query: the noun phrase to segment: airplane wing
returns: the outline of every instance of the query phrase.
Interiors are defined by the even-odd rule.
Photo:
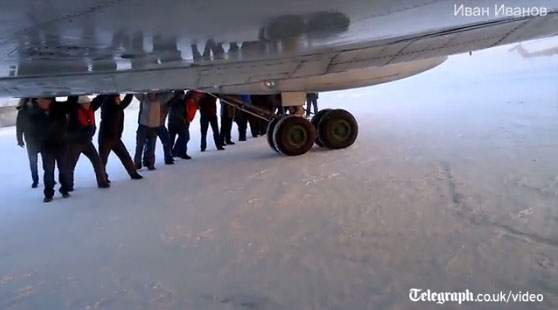
[[[74,1],[0,0],[0,97],[60,96],[72,94],[111,93],[166,89],[197,89],[220,93],[276,93],[284,91],[322,91],[371,85],[397,79],[424,71],[437,65],[450,55],[558,34],[558,2],[550,0],[461,1],[455,0],[285,0],[272,2],[248,0],[90,0]]]

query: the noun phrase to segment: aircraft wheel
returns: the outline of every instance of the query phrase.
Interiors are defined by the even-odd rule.
[[[342,149],[351,146],[355,141],[358,135],[358,125],[356,120],[353,115],[346,111],[341,109],[337,109],[326,112],[322,117],[318,125],[318,129],[319,139],[325,147],[332,149]]]
[[[275,146],[273,136],[274,138],[274,130],[281,117],[275,117],[270,120],[267,127],[266,134],[267,141],[269,145],[274,151],[279,152]]]
[[[312,123],[305,118],[298,116],[290,115],[279,120],[275,126],[273,134],[273,141],[276,149],[284,155],[291,156],[298,156],[307,153],[312,147],[316,138],[316,131]]]
[[[323,147],[324,145],[321,140],[320,142],[318,126],[320,122],[320,121],[325,113],[326,113],[332,110],[330,109],[324,109],[319,111],[312,117],[311,122],[316,130],[318,132],[317,137],[315,142],[318,146]]]

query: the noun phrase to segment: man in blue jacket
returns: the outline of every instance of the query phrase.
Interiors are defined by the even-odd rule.
[[[170,141],[173,157],[179,157],[188,160],[192,158],[187,154],[188,149],[188,143],[190,139],[189,129],[190,123],[188,117],[188,109],[187,102],[193,94],[190,91],[186,96],[183,90],[174,90],[174,97],[169,102],[169,113],[168,126]]]

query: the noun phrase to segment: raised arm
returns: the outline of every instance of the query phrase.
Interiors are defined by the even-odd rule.
[[[24,121],[26,111],[24,110],[25,108],[24,107],[20,107],[18,111],[18,112],[16,120],[16,133],[17,141],[18,145],[22,147],[25,145],[23,140],[23,136],[25,125],[25,119]]]
[[[91,106],[94,111],[97,111],[104,103],[108,98],[110,96],[102,95],[97,95],[92,101],[92,102]]]
[[[79,96],[69,96],[67,100],[67,103],[70,105],[77,105],[78,103]]]
[[[170,101],[174,96],[174,93],[172,92],[165,92],[161,94],[161,103],[166,104],[168,105]]]
[[[122,109],[124,109],[128,107],[131,103],[133,99],[133,95],[131,94],[126,94],[126,95],[122,101],[121,104]]]
[[[142,93],[137,93],[139,94],[135,94],[136,99],[141,102],[143,102],[145,99],[147,95],[148,94]]]
[[[67,114],[71,112],[79,106],[78,102],[79,96],[69,96],[66,102],[57,102],[55,99],[55,104],[65,113]]]

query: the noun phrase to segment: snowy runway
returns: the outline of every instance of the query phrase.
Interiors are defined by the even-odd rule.
[[[545,294],[544,304],[444,304],[440,309],[549,309],[558,307],[558,107],[558,56],[524,59],[504,48],[454,57],[440,67],[419,76],[386,85],[350,91],[320,94],[320,107],[343,107],[354,113],[360,124],[360,136],[353,148],[340,151],[326,151],[316,148],[303,157],[287,158],[274,154],[263,137],[228,147],[225,152],[210,151],[199,154],[199,124],[192,124],[191,161],[177,161],[176,166],[163,166],[159,143],[157,172],[140,171],[146,179],[131,182],[115,156],[110,157],[108,171],[113,182],[111,190],[96,190],[91,165],[82,158],[76,172],[76,190],[71,199],[42,204],[40,189],[32,191],[25,152],[17,147],[13,128],[0,129],[0,309],[428,309],[435,305],[412,303],[408,296],[411,288],[451,291],[471,290],[490,293],[505,290],[528,291]],[[126,146],[133,151],[137,110],[127,110]]]

